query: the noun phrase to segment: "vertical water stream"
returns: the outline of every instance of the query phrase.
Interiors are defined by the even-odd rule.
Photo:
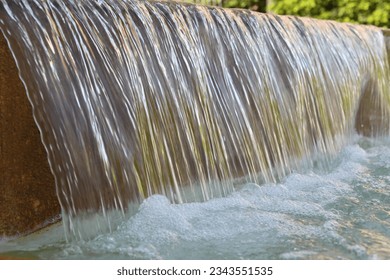
[[[69,236],[81,237],[85,235],[83,218],[97,213],[102,216],[101,222],[94,222],[93,227],[108,228],[115,224],[112,212],[116,212],[119,218],[136,206],[146,197],[156,193],[164,194],[174,202],[201,201],[225,195],[233,190],[235,182],[271,182],[301,166],[303,162],[309,164],[315,154],[334,154],[353,132],[361,98],[366,92],[383,119],[387,119],[389,104],[389,68],[383,36],[378,28],[256,13],[248,11],[172,3],[126,0],[68,0],[0,0],[0,27],[7,39],[18,65],[21,77],[27,90],[49,159]]]

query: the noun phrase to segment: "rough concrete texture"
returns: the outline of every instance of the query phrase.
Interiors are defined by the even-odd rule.
[[[22,235],[40,228],[61,212],[55,191],[54,178],[50,171],[45,150],[41,142],[39,133],[32,116],[32,109],[27,97],[22,83],[19,78],[17,68],[3,36],[0,31],[0,237]]]

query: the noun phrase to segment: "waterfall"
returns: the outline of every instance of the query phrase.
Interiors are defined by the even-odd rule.
[[[153,194],[163,194],[175,203],[202,201],[227,195],[241,182],[273,182],[305,164],[310,165],[316,155],[331,155],[337,152],[357,128],[365,126],[366,133],[388,132],[389,86],[389,67],[383,34],[379,28],[310,19],[176,3],[127,0],[46,0],[0,0],[0,26],[14,55],[33,110],[56,182],[56,189],[62,209],[65,228],[70,237],[84,238],[83,219],[95,215],[102,217],[93,226],[112,229],[116,220],[134,211],[145,198]]]

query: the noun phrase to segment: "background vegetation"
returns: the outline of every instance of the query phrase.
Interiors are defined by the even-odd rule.
[[[306,16],[322,19],[327,19],[340,21],[374,25],[381,27],[390,28],[390,0],[199,0],[204,3],[217,4],[231,8],[244,8],[262,12],[268,11],[273,13],[285,15],[287,14],[291,15]]]
[[[351,22],[374,25],[388,28],[390,24],[389,20],[390,16],[390,2],[385,0],[306,0],[302,1],[298,0],[271,0],[268,8],[269,10],[278,14],[290,14],[302,16],[308,16],[323,19],[330,19],[345,22]]]

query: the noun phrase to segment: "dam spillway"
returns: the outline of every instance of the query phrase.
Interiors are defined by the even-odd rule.
[[[137,1],[11,1],[1,0],[0,25],[18,65],[49,160],[68,234],[83,238],[77,219],[101,212],[105,224],[110,228],[112,221],[106,213],[114,210],[123,215],[151,194],[161,193],[174,202],[202,201],[228,194],[234,189],[235,180],[242,182],[272,182],[305,164],[309,164],[316,154],[335,154],[355,130],[370,135],[388,132],[389,86],[389,68],[384,36],[378,28],[292,17],[284,17],[243,11],[173,3]]]

